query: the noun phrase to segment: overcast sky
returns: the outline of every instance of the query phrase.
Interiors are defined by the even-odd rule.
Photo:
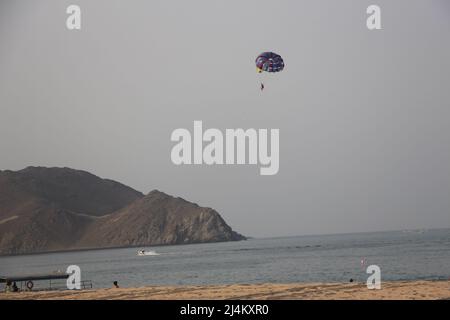
[[[189,0],[115,1],[42,1],[0,0],[0,169],[18,170],[31,165],[67,167],[86,170],[102,177],[117,180],[145,193],[157,189],[216,209],[234,229],[246,235],[257,237],[417,228],[450,227],[450,2],[446,0],[362,1]],[[170,159],[172,131],[177,128],[192,129],[194,120],[202,120],[204,128],[280,128],[280,172],[273,176],[260,176],[258,166],[175,166]],[[261,51],[275,51],[284,57],[286,70],[267,79],[265,92],[259,91],[259,76],[255,73],[254,59]],[[66,6],[79,4],[82,11],[82,30],[73,32],[66,29]],[[366,28],[366,7],[377,3],[382,9],[382,30],[370,31]]]

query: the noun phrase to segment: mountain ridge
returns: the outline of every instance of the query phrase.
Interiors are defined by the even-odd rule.
[[[156,189],[152,190],[146,195],[114,180],[101,178],[86,171],[56,167],[28,167],[19,171],[0,170],[0,255],[38,253],[44,252],[134,246],[162,245],[244,240],[245,237],[232,230],[214,209],[203,207],[179,197],[174,197]]]

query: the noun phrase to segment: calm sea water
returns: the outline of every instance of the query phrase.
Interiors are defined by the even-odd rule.
[[[256,239],[238,242],[152,247],[144,249],[157,251],[158,256],[137,256],[137,248],[112,249],[4,257],[0,257],[0,275],[23,275],[47,273],[56,270],[64,270],[70,265],[75,264],[81,267],[82,280],[92,280],[94,288],[110,287],[115,279],[121,286],[167,285],[249,283],[277,282],[281,283],[296,282],[346,282],[351,278],[360,281],[366,281],[365,266],[376,263],[381,269],[382,280],[433,279],[450,279],[450,229],[442,229],[419,232],[384,232],[336,235],[305,236],[282,238]]]

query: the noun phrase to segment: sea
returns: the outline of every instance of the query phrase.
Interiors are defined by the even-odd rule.
[[[216,243],[93,250],[10,256],[0,257],[0,276],[13,276],[51,273],[56,271],[65,272],[68,266],[75,265],[80,267],[82,281],[92,284],[93,288],[108,288],[116,280],[121,287],[135,287],[157,285],[193,285],[253,283],[345,282],[352,281],[365,282],[370,275],[366,273],[368,265],[376,265],[381,269],[381,281],[400,280],[437,280],[450,279],[450,229],[435,229],[431,230],[419,230],[327,235],[318,235],[272,238],[250,239],[245,241]],[[140,256],[136,253],[142,249],[155,252],[151,255]]]

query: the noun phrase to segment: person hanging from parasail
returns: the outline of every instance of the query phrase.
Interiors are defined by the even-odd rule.
[[[279,72],[283,70],[285,65],[282,57],[279,55],[273,52],[264,52],[257,56],[257,57],[255,61],[257,72],[260,73],[264,72],[273,73]],[[261,91],[263,91],[265,87],[263,82],[261,82],[261,86],[260,87]]]

